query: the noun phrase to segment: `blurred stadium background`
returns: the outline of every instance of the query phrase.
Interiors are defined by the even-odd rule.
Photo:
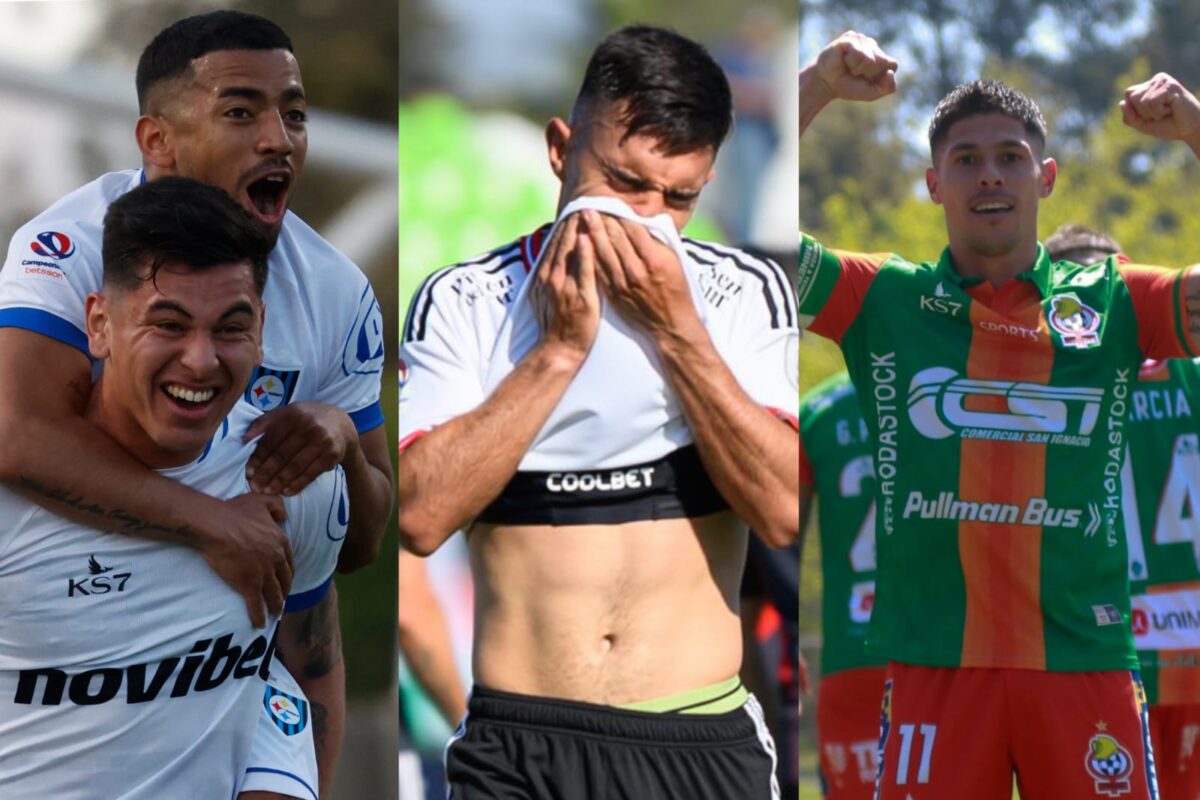
[[[57,198],[107,171],[141,166],[132,131],[137,114],[133,72],[139,52],[155,33],[177,18],[217,8],[234,7],[265,15],[280,24],[291,36],[311,103],[310,150],[293,209],[369,274],[384,313],[388,342],[396,342],[396,137],[398,18],[396,4],[374,0],[355,2],[353,14],[336,2],[160,0],[63,0],[59,2],[0,2],[0,186],[0,234],[6,245],[14,230]],[[343,800],[395,797],[395,570],[392,558],[385,555],[372,567],[338,579],[350,715],[334,797]],[[383,408],[389,413],[390,440],[395,442],[395,362],[384,376]],[[394,525],[382,552],[395,553]]]
[[[797,44],[796,7],[792,0],[730,3],[719,0],[563,0],[554,4],[526,0],[429,0],[401,4],[400,205],[400,307],[404,310],[422,278],[439,267],[467,259],[513,239],[552,219],[559,188],[546,160],[543,127],[551,115],[567,116],[591,49],[607,33],[626,23],[643,22],[667,26],[704,43],[724,66],[733,83],[738,116],[733,137],[722,149],[715,182],[706,188],[688,235],[766,250],[791,270],[796,262],[796,95]],[[455,537],[428,560],[428,569],[448,614],[462,679],[469,686],[472,588],[463,537]],[[425,757],[428,797],[438,797],[441,751],[450,732],[402,665],[401,683],[407,726]]]
[[[937,259],[946,242],[942,211],[928,200],[922,176],[929,160],[925,131],[937,100],[953,85],[980,77],[999,78],[1027,92],[1040,105],[1050,129],[1047,153],[1058,161],[1059,177],[1053,196],[1041,204],[1039,235],[1044,239],[1064,222],[1077,222],[1113,234],[1134,259],[1178,268],[1200,259],[1200,217],[1191,212],[1199,196],[1200,166],[1184,146],[1155,142],[1122,126],[1117,105],[1125,87],[1167,70],[1194,90],[1200,87],[1200,54],[1193,45],[1200,5],[1184,0],[922,0],[900,6],[880,0],[800,0],[801,60],[806,63],[833,37],[850,28],[874,36],[899,62],[897,95],[877,103],[831,106],[806,133],[800,160],[800,228],[832,247],[869,252],[895,251],[915,260]],[[816,680],[820,646],[819,611],[821,587],[815,527],[808,532],[801,590],[802,642]],[[801,388],[810,387],[844,366],[836,347],[813,335],[801,347]],[[820,797],[812,783],[802,787],[801,798]],[[802,725],[812,725],[812,714],[806,713]]]

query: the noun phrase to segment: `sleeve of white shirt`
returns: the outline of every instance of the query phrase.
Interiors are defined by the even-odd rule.
[[[400,358],[399,431],[398,436],[401,448],[423,433],[452,418],[472,410],[484,400],[484,396],[477,331],[473,330],[463,296],[451,290],[453,271],[463,267],[451,267],[428,276],[414,296],[402,334]]]
[[[318,390],[317,401],[334,404],[346,410],[360,434],[383,424],[383,415],[379,401],[382,370],[385,358],[382,313],[372,288],[364,276],[354,268],[359,278],[352,297],[342,293],[329,298],[339,300],[322,315],[326,317],[318,322],[328,337],[327,341],[336,346],[336,352],[331,352],[326,373]]]
[[[346,534],[349,517],[349,502],[344,471],[338,466],[319,476],[299,493],[284,500],[288,517],[285,526],[293,551],[295,569],[290,594],[286,602],[285,612],[302,611],[315,605],[323,598],[331,584],[339,553]]]
[[[0,278],[0,327],[17,327],[40,333],[89,354],[86,335],[85,310],[86,298],[91,292],[99,291],[102,280],[102,262],[99,248],[100,230],[94,225],[59,219],[39,217],[18,230],[11,240]]]
[[[795,426],[799,409],[798,354],[799,333],[795,295],[784,271],[772,260],[758,258],[731,248],[720,248],[719,252],[729,259],[724,265],[735,267],[726,274],[738,276],[740,288],[735,297],[736,305],[729,325],[713,340],[741,387],[753,400]]]

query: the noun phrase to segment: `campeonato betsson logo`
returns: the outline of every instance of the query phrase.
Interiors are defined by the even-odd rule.
[[[954,369],[934,366],[917,373],[911,381],[908,400],[909,416],[915,428],[929,439],[942,439],[958,434],[966,438],[992,438],[1016,441],[1049,442],[1052,434],[1086,437],[1093,432],[1099,419],[1104,389],[1088,387],[1053,387],[1024,382],[982,380],[960,377]]]

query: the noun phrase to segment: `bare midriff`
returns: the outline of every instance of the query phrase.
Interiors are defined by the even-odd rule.
[[[741,663],[741,637],[737,603],[745,556],[746,526],[729,511],[697,518],[635,522],[617,525],[475,525],[468,538],[476,589],[473,667],[476,684],[491,689],[616,706],[653,699],[717,683],[737,674]]]

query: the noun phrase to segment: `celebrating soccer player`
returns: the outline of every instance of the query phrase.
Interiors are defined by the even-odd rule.
[[[1120,482],[1131,396],[1141,359],[1194,355],[1200,337],[1200,273],[1105,262],[1090,266],[1051,261],[1037,241],[1037,205],[1053,191],[1057,165],[1046,153],[1046,127],[1032,100],[994,80],[956,86],[937,106],[930,127],[931,166],[926,175],[930,197],[944,209],[949,245],[937,262],[916,264],[896,255],[870,256],[832,251],[802,236],[799,291],[802,312],[816,316],[810,329],[841,344],[870,433],[876,480],[877,582],[867,653],[889,660],[883,704],[879,798],[1009,798],[1014,771],[1023,793],[1030,797],[1154,796],[1155,788],[1138,666],[1128,625],[1130,606]],[[871,38],[848,32],[828,45],[800,73],[801,130],[833,100],[871,100],[894,91],[897,65]],[[1162,74],[1127,91],[1122,107],[1127,123],[1156,137],[1182,140],[1200,154],[1200,102],[1174,79]]]

